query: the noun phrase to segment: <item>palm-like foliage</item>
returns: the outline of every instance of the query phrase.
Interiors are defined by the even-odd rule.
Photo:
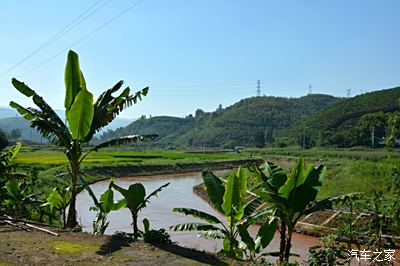
[[[14,165],[12,163],[22,145],[21,143],[17,143],[6,151],[1,151],[0,156],[0,214],[5,211],[5,201],[8,197],[8,193],[6,185],[7,185],[8,181],[18,179],[22,179],[26,177],[25,175],[17,174],[13,172]],[[0,148],[3,149],[4,147]]]
[[[294,165],[288,175],[282,168],[271,163],[266,163],[260,166],[254,165],[249,167],[253,174],[259,183],[253,190],[268,207],[268,209],[273,211],[275,217],[278,217],[280,221],[280,228],[281,238],[279,256],[280,263],[289,260],[291,245],[292,234],[298,221],[302,216],[324,209],[332,208],[333,202],[340,200],[349,195],[325,199],[320,201],[316,201],[317,194],[322,184],[322,178],[326,168],[322,166],[315,167],[310,164],[306,167],[304,165],[304,159],[300,158]]]
[[[274,219],[269,220],[262,225],[254,241],[248,233],[248,227],[266,216],[270,212],[251,214],[258,202],[258,200],[247,201],[247,174],[244,168],[239,167],[238,171],[234,174],[229,175],[227,181],[225,182],[211,172],[207,170],[202,173],[203,178],[209,198],[214,208],[226,216],[226,224],[213,215],[198,210],[187,208],[174,208],[173,211],[193,216],[202,220],[207,223],[192,223],[180,224],[172,226],[170,230],[179,231],[199,231],[201,237],[215,239],[223,239],[223,248],[221,252],[235,258],[242,259],[245,251],[249,251],[249,258],[254,259],[256,253],[258,253],[268,245],[272,239],[276,226]],[[237,239],[240,234],[241,242]]]
[[[87,89],[84,77],[80,69],[78,56],[74,51],[69,51],[65,71],[65,82],[66,94],[64,102],[66,117],[68,124],[64,123],[50,106],[45,102],[43,98],[25,84],[13,78],[12,83],[17,90],[26,96],[32,99],[35,104],[38,108],[24,107],[15,102],[10,102],[10,106],[16,109],[25,119],[29,120],[32,128],[36,128],[43,136],[56,145],[65,148],[65,152],[70,164],[69,169],[71,180],[71,196],[66,226],[70,228],[77,226],[76,211],[77,178],[80,170],[80,166],[84,158],[92,151],[96,151],[100,148],[127,143],[139,141],[146,141],[155,138],[157,135],[135,136],[129,136],[116,140],[112,140],[94,147],[84,154],[83,145],[91,140],[94,134],[107,125],[123,110],[140,100],[142,96],[146,96],[148,91],[148,87],[130,96],[130,87],[125,88],[117,97],[112,96],[124,85],[122,81],[118,82],[115,86],[102,93],[97,100],[93,103],[93,95]]]
[[[96,196],[90,187],[84,179],[80,177],[87,191],[92,199],[95,206],[90,208],[90,210],[98,211],[95,219],[93,222],[93,234],[98,235],[103,235],[109,224],[109,221],[107,220],[109,212],[118,210],[124,207],[126,203],[125,200],[120,200],[114,203],[114,193],[112,189],[112,185],[111,185],[113,181],[110,181],[110,184],[107,190],[102,194],[101,194],[99,200]]]
[[[133,228],[133,235],[136,240],[140,235],[137,223],[138,219],[138,215],[141,210],[146,207],[149,202],[150,198],[157,195],[163,188],[167,187],[170,183],[166,183],[155,190],[147,196],[146,195],[145,187],[140,183],[136,183],[129,186],[127,190],[115,184],[112,180],[109,185],[120,193],[121,193],[124,198],[120,204],[127,207],[130,211],[132,216],[133,224],[132,222]]]

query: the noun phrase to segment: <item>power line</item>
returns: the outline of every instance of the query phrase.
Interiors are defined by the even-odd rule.
[[[99,7],[86,16],[82,17],[97,5],[104,0],[98,0],[92,5],[75,18],[49,39],[36,49],[28,55],[6,70],[1,73],[0,76],[2,76],[7,73],[14,69],[18,66],[23,63],[36,54],[53,43],[67,33],[73,29],[80,24],[99,10],[111,1],[112,0],[109,0]]]
[[[38,69],[39,68],[55,58],[69,50],[72,47],[80,43],[85,40],[92,35],[106,26],[111,23],[119,17],[121,16],[132,9],[137,6],[142,2],[145,0],[139,0],[134,4],[130,6],[100,26],[87,34],[80,39],[69,45],[69,47],[59,52],[53,56],[49,58],[40,64],[28,71],[24,73],[21,77],[23,77]]]

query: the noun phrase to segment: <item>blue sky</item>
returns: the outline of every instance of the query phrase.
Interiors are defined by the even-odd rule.
[[[29,85],[45,98],[54,108],[62,109],[64,95],[63,74],[67,50],[72,49],[79,53],[82,68],[90,91],[97,95],[121,79],[134,90],[150,85],[150,93],[142,102],[123,113],[122,117],[130,118],[142,115],[164,115],[185,116],[200,108],[206,111],[213,111],[221,104],[226,107],[243,98],[256,96],[256,80],[261,79],[261,93],[270,96],[298,97],[307,94],[311,83],[313,92],[345,97],[350,87],[351,95],[400,85],[400,20],[398,16],[400,1],[338,0],[334,1],[316,0],[269,1],[265,0],[163,0],[143,0],[136,6],[84,39],[83,38],[120,13],[137,2],[133,0],[50,1],[4,0],[0,4],[0,89],[3,95],[0,99],[0,106],[6,106],[11,99],[24,104],[30,103],[10,86],[10,78],[16,77]],[[95,7],[86,14],[104,6],[52,43],[9,71],[6,71],[38,48],[92,5]]]

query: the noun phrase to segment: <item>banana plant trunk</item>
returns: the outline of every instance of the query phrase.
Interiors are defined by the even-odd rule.
[[[284,261],[289,262],[290,251],[291,247],[291,241],[294,228],[295,227],[291,225],[289,226],[288,227],[288,235],[285,248]]]
[[[279,258],[279,262],[282,263],[283,263],[284,259],[284,256],[286,248],[286,224],[284,220],[281,220],[280,229],[280,243]]]
[[[78,225],[77,220],[76,206],[77,186],[77,181],[79,170],[79,160],[80,156],[76,156],[76,154],[74,154],[71,158],[70,164],[71,166],[70,174],[71,176],[71,196],[69,206],[67,221],[65,225],[65,228],[74,228]]]
[[[137,239],[139,236],[139,232],[138,228],[137,223],[138,216],[137,213],[132,212],[132,216],[133,224],[132,222],[134,234],[134,239]]]

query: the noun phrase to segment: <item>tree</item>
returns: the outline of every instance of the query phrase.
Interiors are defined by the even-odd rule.
[[[357,136],[357,142],[356,144],[360,145],[371,146],[372,141],[371,139],[373,135],[376,139],[381,138],[385,136],[386,126],[387,128],[386,115],[382,112],[378,112],[376,113],[370,113],[363,116],[358,120],[356,128]],[[375,138],[373,142],[375,143]],[[373,134],[372,133],[373,130]]]
[[[69,165],[68,170],[71,182],[71,198],[69,204],[69,208],[66,225],[67,228],[72,228],[77,226],[76,202],[78,176],[80,171],[81,163],[90,152],[106,147],[140,141],[145,141],[155,138],[157,135],[133,135],[107,141],[92,148],[84,153],[84,145],[90,141],[95,133],[107,125],[123,110],[140,100],[142,96],[146,96],[148,92],[147,87],[130,96],[130,87],[125,88],[117,97],[112,96],[123,86],[123,81],[119,81],[116,85],[102,93],[94,103],[93,98],[93,94],[87,90],[85,80],[80,68],[78,54],[69,50],[64,76],[66,92],[64,104],[67,124],[62,121],[56,113],[44,99],[33,90],[23,83],[14,78],[12,80],[12,84],[19,92],[32,99],[35,104],[38,108],[24,107],[13,101],[9,105],[14,108],[26,119],[30,121],[30,126],[37,129],[43,137],[47,138],[52,143],[65,149],[65,153],[69,161]]]
[[[399,112],[395,112],[390,115],[388,119],[388,135],[386,139],[385,140],[385,145],[386,149],[390,151],[391,150],[395,147],[396,143],[396,140],[399,134],[400,130],[400,114]]]
[[[3,130],[0,129],[0,150],[4,149],[8,144],[8,141],[6,135]]]

